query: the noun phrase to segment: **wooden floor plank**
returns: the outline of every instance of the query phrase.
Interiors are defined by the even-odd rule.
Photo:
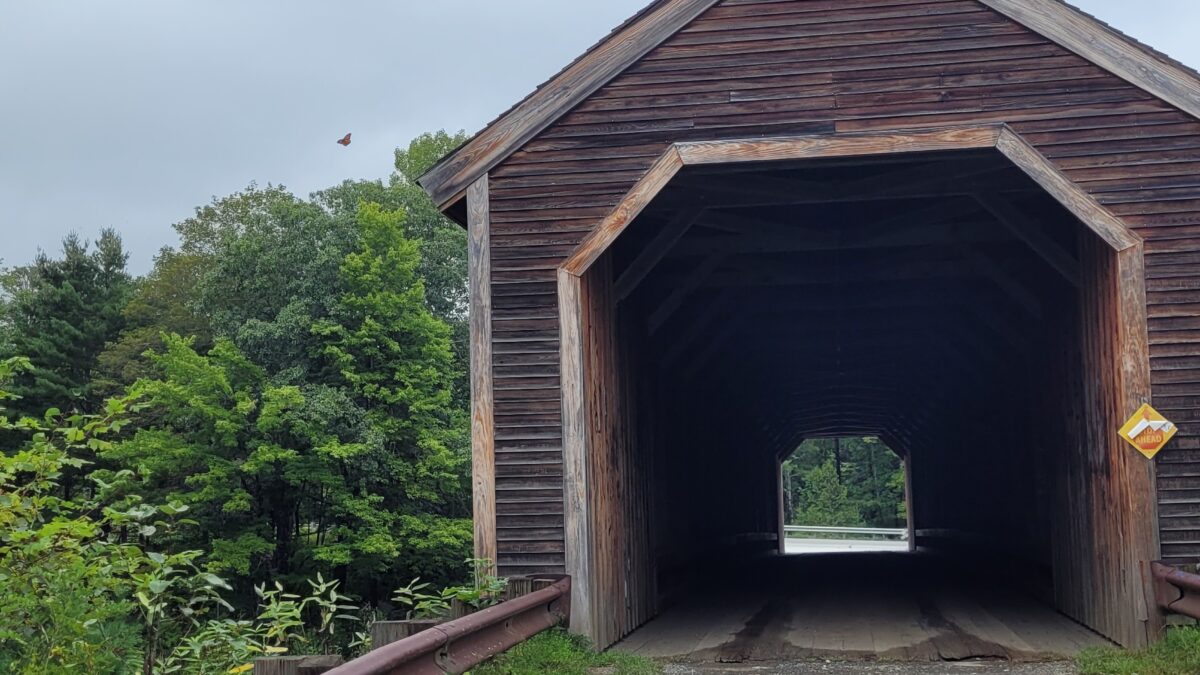
[[[703,581],[697,591],[614,648],[655,658],[694,663],[765,663],[811,658],[924,662],[977,659],[1035,661],[1073,658],[1082,648],[1107,644],[1105,640],[1017,588],[1007,588],[965,562],[924,554],[861,553],[769,557]]]

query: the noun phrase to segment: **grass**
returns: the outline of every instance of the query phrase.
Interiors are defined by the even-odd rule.
[[[1142,652],[1128,652],[1112,648],[1092,649],[1081,654],[1077,662],[1082,675],[1195,675],[1200,672],[1200,627],[1171,629],[1163,641]]]
[[[471,675],[589,675],[600,672],[610,675],[657,675],[662,669],[652,661],[634,655],[610,652],[602,654],[592,650],[586,639],[560,630],[554,630],[542,633],[471,671]]]

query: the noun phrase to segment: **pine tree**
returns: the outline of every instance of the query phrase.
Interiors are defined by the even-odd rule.
[[[13,406],[22,413],[36,415],[49,408],[66,404],[85,411],[93,410],[99,402],[92,381],[98,357],[108,342],[117,336],[123,325],[122,311],[133,288],[133,282],[126,270],[127,257],[119,237],[113,230],[104,230],[94,247],[74,234],[64,238],[61,258],[55,259],[41,253],[30,266],[15,269],[4,277],[5,291],[10,300],[2,307],[9,337],[0,346],[0,357],[27,356],[33,365],[32,370],[18,378],[10,388],[22,398]]]

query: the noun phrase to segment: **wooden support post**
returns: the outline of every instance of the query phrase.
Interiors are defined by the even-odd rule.
[[[1120,403],[1126,417],[1151,400],[1151,379],[1144,255],[1144,245],[1140,243],[1116,253],[1118,290],[1119,328],[1118,372],[1120,379]],[[1154,464],[1129,451],[1123,442],[1111,437],[1110,441],[1127,467],[1128,490],[1130,495],[1128,521],[1127,569],[1140,571],[1140,593],[1145,620],[1146,643],[1151,643],[1160,637],[1165,626],[1165,618],[1156,600],[1153,580],[1148,565],[1161,557],[1160,529],[1148,525],[1158,523],[1158,499]],[[1131,583],[1138,583],[1137,573],[1131,575]]]
[[[785,460],[775,457],[775,464],[777,491],[777,529],[778,536],[777,547],[778,553],[782,555],[787,553],[786,548],[786,527],[787,523],[786,510],[785,485],[790,485],[790,483],[784,483],[782,467]]]
[[[917,548],[914,509],[912,470],[913,459],[911,454],[907,454],[902,461],[904,476],[904,487],[905,509],[907,535],[909,552],[915,552]]]
[[[584,353],[586,299],[582,279],[561,268],[557,276],[560,319],[564,494],[565,564],[567,574],[572,577],[571,630],[590,637],[594,631],[594,619],[592,615],[593,535],[589,510],[589,436]]]
[[[327,655],[323,656],[283,656],[261,657],[254,661],[253,675],[320,675],[344,664],[344,659],[339,655]]]
[[[496,561],[498,556],[496,516],[496,486],[492,343],[492,327],[489,180],[486,174],[470,186],[467,193],[468,221],[468,257],[471,399],[472,476],[474,538],[474,549],[476,558]]]

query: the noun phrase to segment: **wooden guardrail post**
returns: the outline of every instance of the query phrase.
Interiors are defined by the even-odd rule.
[[[325,655],[321,656],[284,656],[262,657],[255,660],[253,671],[254,675],[322,675],[345,663],[344,659],[338,655]]]

